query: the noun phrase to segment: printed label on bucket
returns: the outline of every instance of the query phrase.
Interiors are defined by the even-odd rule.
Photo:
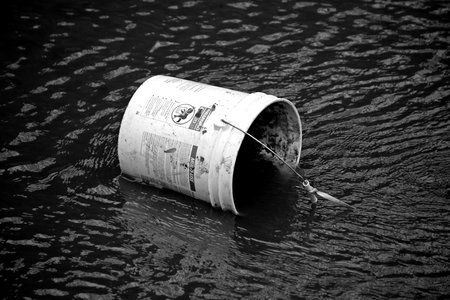
[[[180,104],[180,103],[170,98],[157,96],[158,95],[152,95],[147,101],[142,111],[136,111],[137,114],[143,117],[152,119],[168,123],[173,123],[194,131],[202,131],[204,128],[204,124],[216,107],[216,103],[210,107],[201,106],[197,109],[194,105],[184,103]]]
[[[176,187],[181,191],[196,192],[195,179],[195,175],[197,155],[198,146],[182,142],[155,134],[144,131],[142,135],[140,154],[145,157],[145,167],[147,175],[144,177],[153,178],[154,182],[147,182],[151,184],[169,187]]]
[[[196,130],[194,131],[199,131],[202,129],[205,122],[211,113],[213,109],[201,106],[195,114],[195,115],[189,127],[189,129]]]
[[[171,113],[173,109],[178,103],[178,102],[172,99],[166,97],[162,97],[153,95],[146,101],[143,111],[139,111],[135,112],[143,117],[144,117],[162,121],[165,121],[171,117]]]
[[[191,120],[194,115],[195,109],[192,105],[186,104],[181,104],[174,108],[171,115],[172,117],[173,122],[179,125],[181,125],[187,123]]]
[[[209,87],[208,85],[201,83],[185,80],[177,78],[169,78],[165,80],[165,84],[166,83],[174,84],[177,89],[183,92],[189,91],[190,92],[200,92],[205,89]]]

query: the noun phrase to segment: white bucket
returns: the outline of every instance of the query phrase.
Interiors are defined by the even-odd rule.
[[[301,123],[297,108],[289,101],[259,92],[250,94],[167,76],[158,75],[148,79],[138,88],[129,103],[121,123],[118,146],[118,153],[122,174],[137,181],[158,187],[171,189],[207,202],[214,206],[238,214],[239,201],[246,201],[238,196],[236,186],[245,186],[245,178],[233,175],[240,170],[247,171],[246,161],[253,158],[270,162],[280,170],[285,166],[274,157],[254,142],[247,141],[246,135],[233,127],[222,122],[222,119],[251,134],[270,147],[293,167],[298,166],[301,149]],[[245,145],[255,146],[240,149],[245,139]],[[256,176],[260,170],[251,170]]]

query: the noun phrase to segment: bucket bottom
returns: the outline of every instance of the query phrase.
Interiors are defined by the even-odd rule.
[[[237,211],[240,211],[248,205],[254,205],[255,201],[267,192],[267,188],[273,187],[272,183],[287,180],[291,174],[286,166],[271,153],[249,137],[245,136],[240,148],[236,162],[233,178],[233,195],[234,201]],[[301,131],[299,122],[291,106],[283,102],[278,102],[269,106],[259,114],[247,132],[252,135],[273,150],[293,167],[297,166],[300,153],[301,141]]]

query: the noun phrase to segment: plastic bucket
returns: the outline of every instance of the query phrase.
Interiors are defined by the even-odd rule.
[[[118,153],[121,170],[124,176],[143,183],[162,188],[167,188],[193,197],[208,202],[213,206],[238,214],[240,203],[246,200],[238,194],[246,187],[246,175],[257,177],[260,172],[259,163],[270,164],[276,170],[275,175],[283,176],[284,165],[240,131],[222,122],[222,119],[253,135],[280,155],[293,167],[298,166],[301,149],[301,121],[296,107],[289,101],[259,92],[250,94],[167,76],[158,75],[148,79],[138,88],[128,104],[121,124],[118,145]]]

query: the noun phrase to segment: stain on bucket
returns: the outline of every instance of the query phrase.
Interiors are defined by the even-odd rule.
[[[249,94],[172,77],[158,75],[150,78],[141,85],[130,100],[122,121],[119,135],[118,150],[120,165],[123,175],[143,183],[162,188],[167,188],[207,202],[214,206],[238,214],[239,208],[246,200],[248,191],[252,189],[252,181],[256,185],[263,179],[260,175],[283,176],[284,167],[269,153],[247,138],[245,134],[221,121],[223,119],[243,130],[250,133],[273,149],[293,167],[298,165],[301,148],[301,125],[298,113],[294,105],[290,101],[261,93]]]

